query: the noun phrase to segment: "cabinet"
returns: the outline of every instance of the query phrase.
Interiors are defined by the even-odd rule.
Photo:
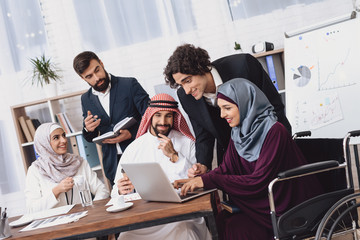
[[[43,99],[13,106],[11,108],[12,115],[16,132],[24,168],[26,173],[31,163],[36,160],[33,142],[28,142],[26,137],[20,124],[19,119],[22,116],[27,116],[31,119],[38,119],[41,123],[48,122],[58,122],[56,114],[61,113],[66,113],[67,117],[73,127],[74,131],[66,135],[68,138],[68,151],[81,156],[88,161],[93,170],[101,172],[100,176],[98,172],[97,172],[100,179],[106,179],[102,167],[102,157],[100,149],[93,143],[87,143],[82,136],[82,114],[80,97],[86,90],[76,92]]]
[[[261,53],[256,54],[252,55],[259,60],[259,61],[262,65],[264,69],[269,75],[272,80],[276,79],[276,81],[278,88],[279,93],[281,94],[285,92],[284,61],[284,49],[283,48]],[[271,64],[272,61],[272,66]]]
[[[261,53],[255,54],[253,56],[258,59],[261,64],[266,72],[268,73],[273,82],[277,85],[278,91],[282,98],[282,100],[285,106],[285,82],[284,61],[284,49],[282,48],[278,49]]]

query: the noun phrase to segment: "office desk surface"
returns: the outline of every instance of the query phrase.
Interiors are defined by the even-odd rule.
[[[218,194],[214,192],[183,203],[173,203],[149,202],[142,200],[133,201],[134,205],[130,209],[120,212],[114,213],[110,213],[105,210],[110,206],[105,206],[109,199],[102,200],[94,202],[93,206],[87,207],[83,207],[78,204],[68,213],[73,213],[88,210],[88,215],[80,219],[76,222],[30,231],[22,232],[18,231],[26,226],[11,228],[12,237],[8,239],[74,239],[94,237],[107,235],[119,232],[137,229],[172,222],[201,217],[207,217],[209,226],[214,239],[216,239],[217,235],[213,212],[212,203],[213,194]],[[10,222],[20,218],[18,217],[12,217]]]

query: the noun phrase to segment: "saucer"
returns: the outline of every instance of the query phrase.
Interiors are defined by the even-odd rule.
[[[133,205],[133,202],[127,202],[123,205],[125,206],[118,207],[120,206],[114,206],[114,205],[110,207],[107,208],[106,211],[111,212],[119,212],[125,210],[129,208]]]
[[[13,227],[17,227],[25,225],[32,222],[34,219],[30,216],[23,215],[22,217],[17,220],[13,221],[9,223],[9,226]]]

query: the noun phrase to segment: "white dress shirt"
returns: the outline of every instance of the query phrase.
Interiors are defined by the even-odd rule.
[[[207,103],[212,106],[217,106],[216,99],[217,90],[218,88],[223,82],[218,72],[215,68],[216,67],[212,67],[211,71],[210,71],[213,77],[216,88],[216,89],[215,93],[204,93],[203,96],[204,96]]]

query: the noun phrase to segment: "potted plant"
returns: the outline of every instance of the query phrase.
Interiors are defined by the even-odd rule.
[[[32,65],[32,67],[31,84],[34,85],[44,87],[45,92],[47,88],[54,88],[55,86],[55,93],[50,93],[51,96],[56,95],[56,82],[61,82],[61,75],[58,73],[62,71],[55,65],[55,64],[51,62],[51,58],[46,58],[45,54],[43,54],[39,57],[31,58],[29,59]]]
[[[235,44],[234,49],[237,50],[242,50],[241,47],[241,45],[235,41]]]

